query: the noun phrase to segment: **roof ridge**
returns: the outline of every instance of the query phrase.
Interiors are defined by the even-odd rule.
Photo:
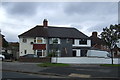
[[[48,28],[71,28],[69,29],[73,28],[72,29],[75,27],[64,27],[52,26],[48,26]],[[39,25],[34,26],[37,27],[43,27],[45,26]]]

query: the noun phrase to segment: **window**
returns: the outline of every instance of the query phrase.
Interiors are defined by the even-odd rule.
[[[56,38],[54,38],[52,39],[53,43],[58,43],[58,39]]]
[[[45,43],[45,39],[40,37],[37,38],[37,43]]]
[[[27,42],[27,39],[25,38],[23,38],[22,42],[25,43]]]
[[[37,50],[37,56],[40,57],[45,57],[46,55],[46,51],[44,50]]]
[[[51,44],[60,44],[60,39],[58,38],[52,38],[51,40]]]
[[[27,54],[27,50],[24,50],[24,54]]]
[[[37,54],[38,56],[42,56],[42,50],[37,50]]]
[[[80,39],[79,44],[87,44],[87,39]]]

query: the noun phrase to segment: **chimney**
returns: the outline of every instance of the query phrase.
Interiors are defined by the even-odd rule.
[[[48,22],[47,19],[44,19],[43,23],[43,27],[47,27],[48,26]]]
[[[97,37],[97,32],[92,32],[92,37]]]

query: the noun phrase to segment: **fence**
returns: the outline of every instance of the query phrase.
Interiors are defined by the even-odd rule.
[[[52,57],[51,62],[53,63],[57,63],[55,62],[59,63],[63,63],[76,64],[111,64],[112,62],[111,58],[105,58],[91,57]],[[120,64],[120,58],[114,58],[113,61],[114,64]]]

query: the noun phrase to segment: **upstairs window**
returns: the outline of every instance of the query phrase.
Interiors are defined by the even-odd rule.
[[[25,43],[27,42],[27,39],[25,38],[23,38],[22,42]]]
[[[87,39],[80,39],[79,44],[82,45],[80,44],[87,45]]]
[[[52,38],[50,43],[53,44],[60,44],[60,39],[58,38]]]
[[[40,37],[37,38],[37,43],[45,43],[45,39]]]

